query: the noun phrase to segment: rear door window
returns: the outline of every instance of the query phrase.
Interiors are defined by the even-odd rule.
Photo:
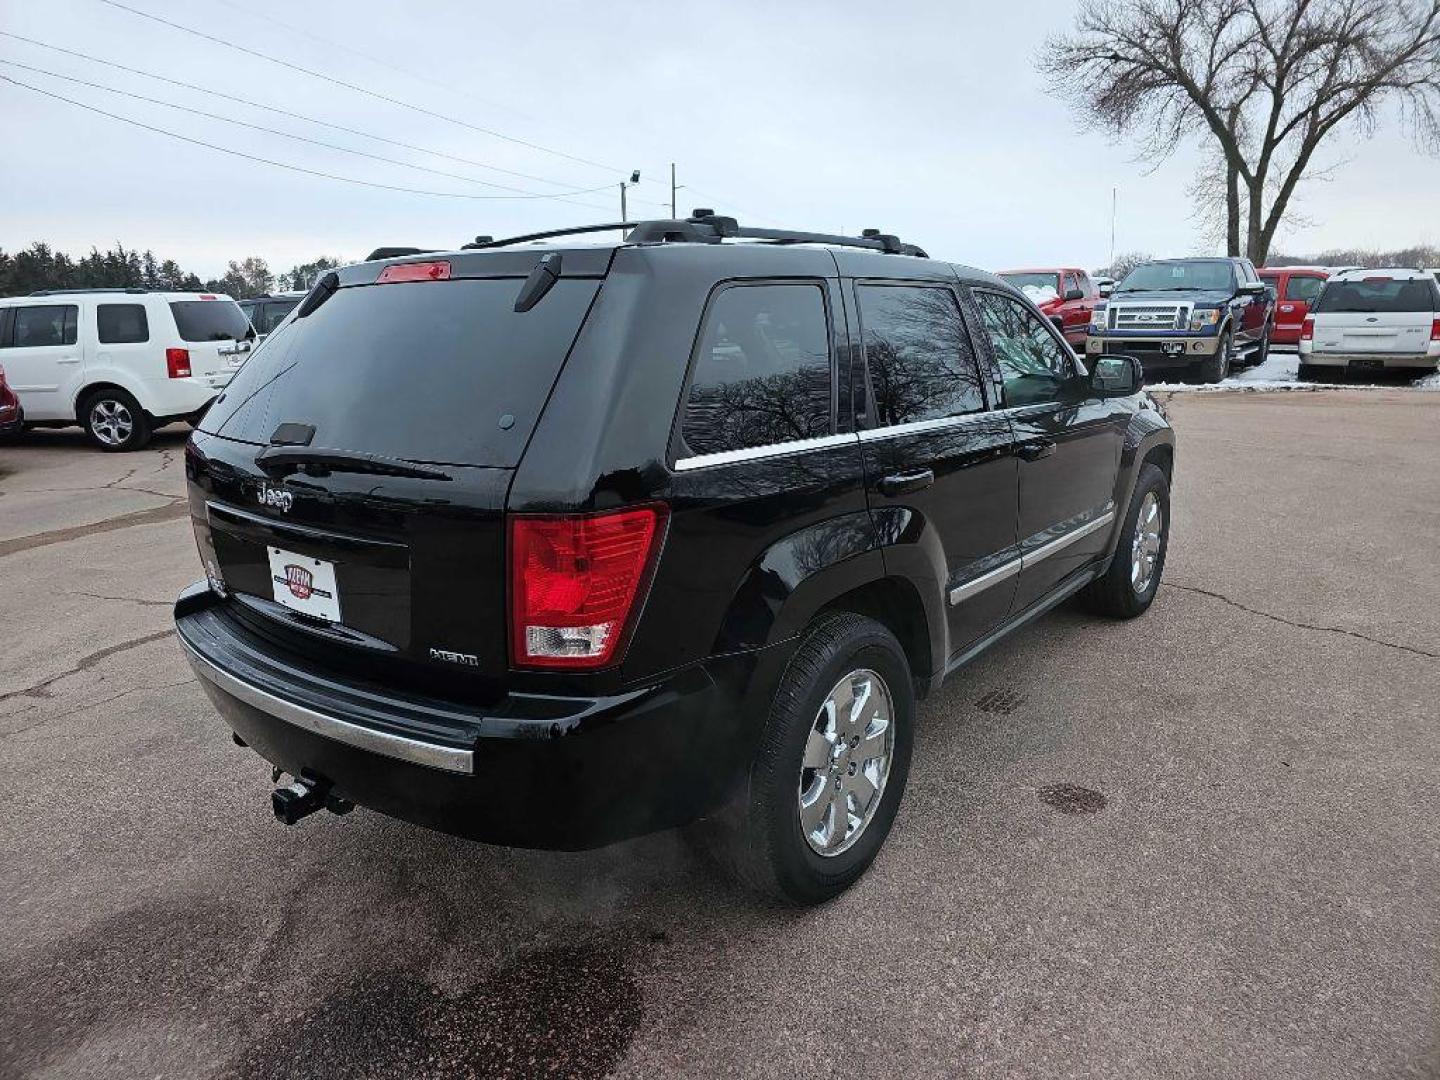
[[[263,446],[282,422],[314,425],[313,447],[365,451],[412,461],[514,467],[598,288],[597,280],[561,279],[530,312],[513,311],[521,279],[455,280],[344,287],[304,318],[292,321],[270,336],[253,353],[203,420],[201,430]]]
[[[1325,279],[1317,276],[1306,276],[1292,275],[1288,280],[1285,287],[1285,299],[1304,302],[1313,302],[1324,287]]]
[[[98,340],[103,344],[142,343],[149,341],[148,321],[145,306],[141,304],[98,304],[97,309]]]
[[[298,299],[286,301],[267,301],[257,319],[252,317],[257,333],[264,334],[270,334],[298,304]]]
[[[65,346],[75,344],[78,336],[78,305],[26,305],[15,308],[13,331],[9,344],[16,348]]]
[[[250,323],[236,302],[227,300],[172,301],[170,305],[181,339],[188,342],[201,342],[231,340],[243,340],[250,332]]]
[[[857,288],[866,360],[875,411],[874,426],[883,427],[963,415],[984,410],[985,402],[978,367],[956,295],[949,287],[868,285]]]
[[[706,313],[680,432],[689,455],[705,455],[767,446],[825,436],[832,432],[832,373],[825,295],[817,283],[733,285],[715,295]]]

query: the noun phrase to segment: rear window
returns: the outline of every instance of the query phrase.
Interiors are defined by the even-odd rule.
[[[1328,283],[1314,306],[1315,312],[1328,313],[1361,312],[1387,313],[1408,312],[1427,312],[1436,310],[1437,287],[1429,281],[1376,278],[1372,279]]]
[[[148,321],[145,306],[141,304],[98,304],[97,309],[97,325],[99,342],[103,344],[143,343],[149,340]]]
[[[282,326],[258,347],[202,421],[202,431],[264,445],[280,423],[293,422],[315,426],[314,447],[364,451],[413,461],[511,467],[515,465],[600,283],[594,280],[561,279],[531,312],[513,312],[521,279],[458,280],[344,287],[309,315]]]
[[[244,339],[251,331],[249,320],[234,301],[172,301],[169,306],[174,316],[180,337],[187,342],[199,342]]]

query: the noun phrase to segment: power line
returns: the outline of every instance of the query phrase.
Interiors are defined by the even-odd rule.
[[[0,35],[48,50],[196,92],[213,96],[286,117],[405,149],[427,154],[514,177],[563,188],[571,185],[560,181],[500,167],[345,126],[248,99],[220,90],[211,89],[51,44],[0,29]]]
[[[467,128],[483,134],[574,162],[613,173],[621,173],[617,168],[472,124],[466,121],[391,97],[362,86],[280,59],[129,6],[114,0],[98,0],[104,4],[217,44],[231,51],[238,51],[265,61],[409,110]]]
[[[137,121],[26,83],[7,75],[0,74],[1,80],[91,112],[188,143],[252,161],[308,175],[375,189],[435,197],[485,201],[508,200],[552,199],[551,195],[485,195],[424,190],[385,184],[332,174],[253,155],[217,145]],[[590,193],[608,190],[610,185],[600,187],[572,194]]]
[[[247,7],[232,0],[219,0],[219,2],[248,17],[259,18],[288,31],[360,58],[372,64],[452,93],[458,93],[486,106],[503,109],[527,119],[535,119],[506,104],[480,97],[460,87],[456,87],[407,68],[401,67],[386,60],[291,23],[286,22],[262,11]]]
[[[540,199],[564,200],[567,195],[589,194],[606,188],[593,188],[560,193],[538,193],[448,172],[309,138],[213,113],[49,71],[0,57],[0,63],[91,88],[265,133],[390,164],[413,169],[448,178],[481,185]],[[575,203],[593,209],[603,209],[592,204]]]

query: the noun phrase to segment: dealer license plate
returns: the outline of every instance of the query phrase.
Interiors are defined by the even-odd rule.
[[[341,622],[341,616],[334,564],[329,562],[271,547],[268,549],[273,593],[276,602],[287,608],[334,623]]]

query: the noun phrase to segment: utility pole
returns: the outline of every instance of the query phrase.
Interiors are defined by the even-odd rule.
[[[1115,252],[1116,223],[1118,200],[1118,187],[1112,187],[1112,219],[1109,269],[1112,275],[1115,263],[1116,250]]]
[[[676,170],[675,163],[670,163],[671,209],[672,219],[678,219],[677,208],[677,197]]]

